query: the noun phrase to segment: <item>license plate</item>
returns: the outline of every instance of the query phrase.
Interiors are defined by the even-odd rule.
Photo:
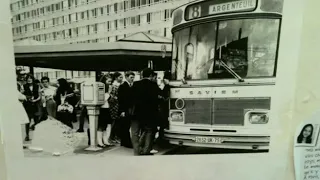
[[[196,137],[195,140],[196,143],[208,143],[219,144],[223,142],[223,139],[222,138],[212,137]]]

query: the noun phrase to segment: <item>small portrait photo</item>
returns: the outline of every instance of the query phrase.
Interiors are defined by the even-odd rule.
[[[296,146],[308,147],[312,147],[316,146],[317,140],[318,140],[319,132],[319,124],[307,124],[303,126],[298,135],[296,139]]]

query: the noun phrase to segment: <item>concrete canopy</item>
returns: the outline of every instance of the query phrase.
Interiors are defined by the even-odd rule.
[[[148,66],[149,61],[151,60],[155,70],[166,70],[170,67],[171,61],[171,40],[167,38],[141,33],[137,33],[115,42],[105,43],[71,44],[55,45],[41,45],[15,46],[15,57],[16,65],[38,67],[59,69],[72,70],[101,71],[122,71],[129,70],[138,71]],[[163,59],[162,54],[163,45],[166,49],[166,55]]]

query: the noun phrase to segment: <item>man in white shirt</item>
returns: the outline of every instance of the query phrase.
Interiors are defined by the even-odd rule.
[[[44,104],[43,104],[47,111],[48,115],[54,118],[56,118],[56,109],[57,107],[56,102],[55,102],[53,97],[55,96],[56,92],[56,88],[52,86],[49,85],[50,79],[47,77],[43,77],[41,80],[41,81],[43,85],[43,89],[41,91],[43,95],[44,99]]]

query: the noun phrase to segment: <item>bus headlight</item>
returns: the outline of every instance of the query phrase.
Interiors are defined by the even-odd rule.
[[[175,102],[175,107],[180,110],[184,108],[185,104],[184,100],[182,99],[177,99]]]
[[[173,111],[169,113],[171,114],[170,115],[169,120],[173,122],[183,122],[184,120],[184,115],[182,111]]]
[[[248,118],[250,123],[253,124],[267,124],[269,120],[269,116],[267,112],[250,112]]]

